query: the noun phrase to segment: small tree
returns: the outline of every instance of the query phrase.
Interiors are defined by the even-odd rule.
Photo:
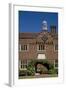
[[[27,69],[28,75],[32,75],[31,76],[35,75],[35,71],[34,62],[33,61],[29,62],[29,63],[27,67]]]

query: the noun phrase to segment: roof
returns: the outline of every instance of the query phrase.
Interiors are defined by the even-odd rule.
[[[40,31],[40,33],[31,33],[25,32],[27,33],[19,33],[19,39],[35,39],[41,35],[41,36],[45,35],[47,36],[48,34],[51,35],[52,38],[54,39],[58,39],[58,34],[56,33],[52,34],[54,33],[49,32],[44,34],[43,32],[43,35]],[[39,38],[43,39],[41,37]]]
[[[19,38],[22,39],[34,39],[40,34],[38,33],[19,33]]]
[[[51,35],[53,39],[58,39],[58,33],[55,34],[51,33],[50,35]]]

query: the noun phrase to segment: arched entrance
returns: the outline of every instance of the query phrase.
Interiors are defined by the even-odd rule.
[[[39,61],[35,63],[35,72],[37,73],[44,74],[48,73],[49,68],[49,64],[45,62],[45,63]]]

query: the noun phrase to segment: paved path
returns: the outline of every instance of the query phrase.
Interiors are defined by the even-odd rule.
[[[56,74],[51,75],[45,74],[41,75],[37,75],[33,76],[20,76],[19,79],[26,79],[37,78],[45,78],[54,77],[58,77],[58,75]]]

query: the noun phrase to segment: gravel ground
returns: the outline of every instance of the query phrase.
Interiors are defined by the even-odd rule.
[[[33,76],[20,76],[19,79],[26,79],[39,78],[45,78],[54,77],[58,77],[58,75],[56,74],[51,75],[45,74],[41,75],[37,75]]]

